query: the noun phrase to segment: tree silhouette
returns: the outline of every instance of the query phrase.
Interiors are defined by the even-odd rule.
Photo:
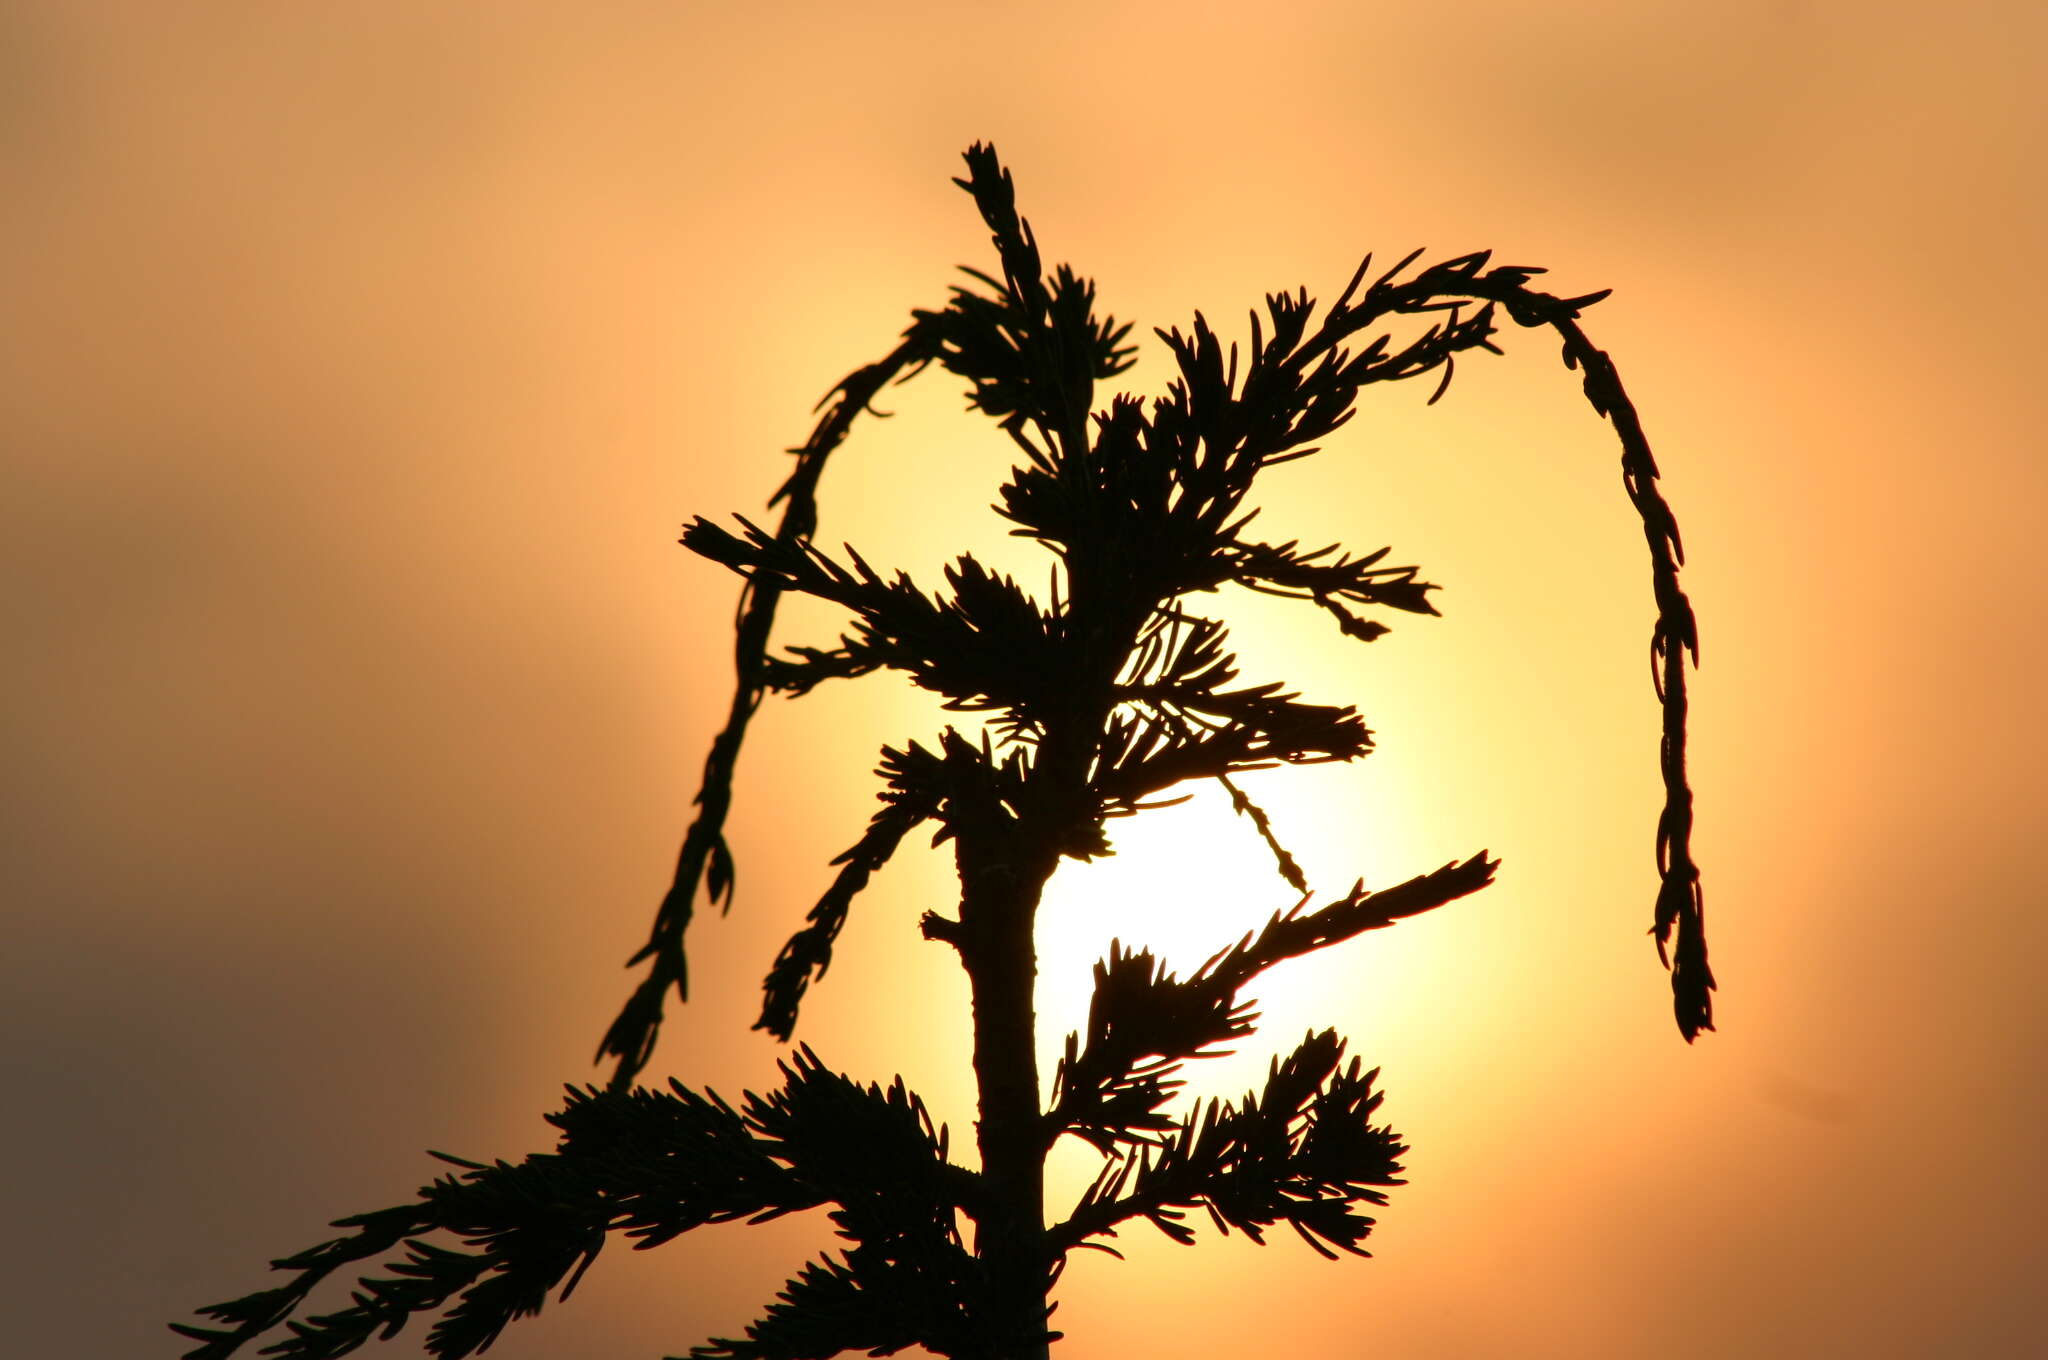
[[[283,1324],[267,1355],[337,1357],[437,1310],[427,1349],[448,1358],[484,1351],[507,1324],[571,1290],[613,1232],[650,1248],[698,1226],[826,1208],[845,1248],[805,1266],[742,1338],[710,1341],[693,1356],[777,1360],[907,1348],[993,1360],[1047,1355],[1049,1295],[1068,1255],[1138,1219],[1187,1244],[1193,1210],[1256,1241],[1283,1222],[1323,1256],[1361,1250],[1405,1148],[1376,1117],[1376,1078],[1331,1030],[1308,1034],[1246,1098],[1169,1113],[1184,1064],[1250,1034],[1255,1016],[1239,994],[1263,969],[1447,904],[1488,884],[1497,865],[1482,852],[1379,892],[1354,888],[1319,905],[1265,813],[1232,778],[1250,769],[1360,758],[1373,739],[1353,708],[1308,703],[1276,681],[1242,682],[1222,624],[1193,610],[1193,598],[1231,584],[1321,608],[1347,637],[1369,642],[1388,630],[1377,613],[1435,614],[1417,569],[1370,554],[1250,539],[1247,496],[1261,470],[1315,453],[1369,384],[1435,375],[1440,398],[1459,354],[1495,349],[1496,319],[1555,331],[1593,406],[1619,434],[1625,484],[1648,538],[1657,611],[1651,651],[1663,716],[1655,937],[1686,1040],[1711,1027],[1711,990],[1685,772],[1686,656],[1698,661],[1694,620],[1677,578],[1681,547],[1643,431],[1613,366],[1578,325],[1595,294],[1564,299],[1532,289],[1534,270],[1471,254],[1415,270],[1415,254],[1375,275],[1368,257],[1318,324],[1307,292],[1269,295],[1242,352],[1197,315],[1189,331],[1160,332],[1179,370],[1164,398],[1095,401],[1096,385],[1129,367],[1128,327],[1095,314],[1093,285],[1062,265],[1048,275],[993,148],[968,150],[965,180],[1001,261],[913,320],[892,352],[839,382],[781,491],[779,527],[693,521],[682,544],[744,578],[731,713],[712,747],[673,883],[638,956],[647,972],[600,1045],[610,1084],[568,1091],[557,1149],[515,1163],[462,1161],[405,1205],[337,1220],[350,1234],[273,1263],[291,1282],[200,1311],[218,1327],[174,1326],[198,1344],[187,1360],[216,1360]],[[960,884],[957,915],[924,914],[922,934],[953,949],[971,984],[978,1170],[950,1161],[947,1135],[899,1077],[886,1088],[836,1074],[800,1045],[770,1095],[637,1087],[672,992],[687,994],[684,934],[699,895],[730,900],[735,860],[723,834],[735,761],[761,699],[884,669],[899,671],[980,725],[880,751],[880,807],[768,974],[759,1027],[786,1041],[858,894],[906,836],[927,823],[953,848]],[[1046,1096],[1034,1061],[1034,911],[1057,864],[1109,854],[1105,826],[1193,780],[1217,780],[1264,840],[1298,899],[1184,978],[1118,943],[1096,967],[1086,1032],[1068,1035]],[[812,545],[820,470],[882,387],[935,364],[968,381],[972,406],[997,421],[1018,452],[996,509],[1057,561],[1048,599],[962,555],[939,593]],[[832,646],[768,650],[778,600],[790,591],[839,605],[852,622]],[[1043,1167],[1051,1145],[1072,1134],[1102,1155],[1102,1171],[1062,1219],[1045,1221]],[[385,1257],[334,1313],[294,1318],[311,1290],[337,1269]],[[1421,317],[1421,333],[1399,342],[1377,328],[1395,317]]]

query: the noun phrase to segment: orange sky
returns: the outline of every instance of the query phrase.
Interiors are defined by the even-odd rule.
[[[1722,1032],[1684,1046],[1648,941],[1656,781],[1648,567],[1611,441],[1542,336],[1514,334],[1427,412],[1422,391],[1385,391],[1319,459],[1273,474],[1267,534],[1380,546],[1423,566],[1445,616],[1340,648],[1318,620],[1245,620],[1245,671],[1362,708],[1381,749],[1358,767],[1271,776],[1259,785],[1320,889],[1394,881],[1485,846],[1506,862],[1486,894],[1270,976],[1262,1033],[1203,1086],[1235,1095],[1306,1028],[1335,1023],[1384,1074],[1386,1114],[1415,1147],[1367,1262],[1323,1263],[1289,1237],[1178,1248],[1133,1229],[1125,1264],[1083,1252],[1061,1286],[1062,1356],[1706,1357],[2015,1355],[2040,1342],[2039,801],[2042,574],[2030,549],[2039,469],[2043,11],[2030,4],[1609,3],[1463,4],[1452,19],[1357,5],[1073,4],[986,18],[938,5],[601,6],[0,4],[0,410],[5,417],[7,949],[0,1018],[14,1107],[0,1305],[21,1355],[174,1355],[165,1321],[264,1284],[263,1261],[320,1240],[327,1218],[400,1201],[437,1170],[425,1147],[490,1158],[543,1149],[561,1083],[582,1081],[660,892],[726,686],[733,580],[672,544],[687,517],[759,511],[819,394],[989,253],[970,204],[948,182],[968,141],[997,143],[1050,260],[1072,260],[1149,342],[1131,386],[1156,391],[1164,363],[1148,331],[1204,310],[1228,328],[1269,289],[1335,293],[1364,251],[1473,250],[1550,268],[1558,291],[1617,290],[1587,318],[1641,408],[1685,535],[1706,663],[1696,682],[1694,779]],[[652,1072],[729,1092],[773,1083],[776,1046],[748,1030],[760,974],[868,816],[874,747],[931,731],[931,705],[884,678],[764,711],[740,781],[740,905],[692,936],[701,994],[668,1029]],[[1118,859],[1058,877],[1045,911],[1043,1046],[1080,1014],[1079,979],[1113,933],[1194,961],[1286,901],[1248,830],[1202,802],[1126,826]],[[833,1066],[873,1080],[902,1071],[971,1146],[960,975],[913,923],[948,893],[947,863],[919,850],[871,888],[798,1032]],[[1007,449],[932,373],[862,429],[826,479],[822,540],[925,573],[962,546],[1044,577],[986,509]],[[743,1326],[829,1232],[814,1218],[606,1257],[570,1304],[506,1335],[493,1357],[672,1354]]]

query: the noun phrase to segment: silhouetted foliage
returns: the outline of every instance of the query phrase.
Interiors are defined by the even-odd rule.
[[[420,1191],[415,1204],[338,1220],[352,1234],[273,1263],[292,1283],[201,1310],[217,1327],[177,1326],[211,1360],[282,1324],[267,1354],[318,1360],[397,1333],[414,1313],[438,1313],[427,1348],[446,1358],[476,1354],[559,1287],[564,1299],[615,1232],[648,1249],[699,1226],[825,1208],[845,1247],[804,1267],[743,1338],[700,1345],[694,1356],[765,1360],[922,1347],[953,1358],[1045,1355],[1050,1290],[1068,1255],[1139,1219],[1187,1244],[1190,1210],[1255,1239],[1284,1223],[1321,1254],[1359,1253],[1405,1148],[1375,1117],[1382,1095],[1335,1031],[1313,1033],[1271,1069],[1262,1091],[1172,1114],[1183,1065],[1249,1035],[1255,1017],[1239,992],[1264,969],[1449,903],[1488,884],[1497,865],[1482,852],[1382,891],[1353,890],[1312,910],[1305,874],[1233,775],[1283,764],[1355,760],[1373,743],[1353,708],[1310,703],[1275,682],[1242,681],[1222,623],[1193,611],[1189,597],[1230,584],[1316,606],[1360,642],[1385,634],[1384,610],[1434,615],[1427,584],[1387,555],[1252,540],[1246,498],[1261,470],[1315,453],[1369,384],[1433,375],[1441,397],[1460,353],[1495,350],[1496,318],[1555,331],[1593,406],[1620,435],[1625,483],[1649,541],[1657,614],[1651,653],[1664,716],[1655,934],[1685,1039],[1713,1026],[1685,763],[1685,657],[1698,658],[1694,619],[1676,578],[1682,548],[1638,420],[1612,365],[1579,328],[1581,311],[1604,294],[1559,299],[1529,286],[1537,271],[1473,254],[1414,270],[1414,254],[1375,275],[1368,257],[1318,324],[1307,292],[1269,295],[1242,352],[1197,315],[1188,331],[1161,331],[1179,372],[1164,398],[1095,400],[1095,386],[1129,367],[1128,327],[1095,315],[1093,285],[1062,266],[1048,275],[993,149],[974,146],[963,181],[992,232],[1001,273],[972,271],[944,308],[917,312],[894,351],[835,386],[775,503],[785,507],[777,529],[694,520],[682,544],[743,577],[734,702],[710,754],[674,882],[634,963],[649,969],[601,1044],[610,1086],[569,1091],[556,1150],[515,1164],[466,1162]],[[881,805],[767,975],[759,1027],[787,1040],[857,896],[910,832],[928,823],[953,847],[962,887],[957,916],[926,912],[922,933],[955,949],[973,990],[979,1169],[950,1162],[947,1136],[899,1078],[887,1089],[829,1072],[807,1046],[783,1067],[780,1088],[730,1105],[714,1093],[635,1086],[659,1033],[667,993],[686,994],[684,935],[699,893],[730,902],[736,871],[723,833],[736,757],[761,698],[881,670],[898,670],[983,726],[880,751]],[[1070,1036],[1042,1101],[1033,1050],[1033,915],[1057,862],[1109,854],[1104,825],[1196,780],[1219,780],[1300,898],[1183,979],[1119,942],[1096,967],[1086,1032]],[[968,381],[971,405],[996,421],[1019,452],[996,509],[1058,560],[1047,600],[962,555],[938,592],[813,545],[819,470],[881,388],[935,364]],[[1061,1222],[1042,1220],[1043,1162],[1064,1134],[1102,1154],[1102,1172]],[[832,646],[768,650],[778,599],[793,591],[843,607],[851,626]],[[336,1312],[294,1318],[313,1287],[344,1266],[383,1260]],[[1403,343],[1376,329],[1399,316],[1426,323]]]

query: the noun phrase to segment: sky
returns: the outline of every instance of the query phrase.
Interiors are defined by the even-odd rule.
[[[1720,1030],[1684,1045],[1648,938],[1657,784],[1648,563],[1606,430],[1543,334],[1510,333],[1429,409],[1424,389],[1381,391],[1319,457],[1272,473],[1261,528],[1419,563],[1443,611],[1360,648],[1313,619],[1230,605],[1246,670],[1361,709],[1380,745],[1357,766],[1264,774],[1255,785],[1320,891],[1389,884],[1484,848],[1504,862],[1486,893],[1267,976],[1258,1035],[1196,1075],[1202,1094],[1238,1094],[1307,1029],[1335,1025],[1383,1076],[1386,1116],[1414,1149],[1363,1261],[1323,1262],[1294,1240],[1122,1238],[1127,1262],[1083,1252],[1060,1285],[1061,1355],[1505,1357],[2021,1355],[2041,1344],[2041,794],[2040,350],[2045,11],[2025,3],[1137,4],[1015,6],[28,4],[0,2],[0,595],[11,640],[0,712],[9,947],[0,961],[0,1060],[9,1090],[0,1300],[18,1354],[114,1359],[179,1353],[165,1323],[266,1285],[265,1262],[327,1238],[328,1219],[401,1202],[440,1169],[426,1148],[486,1159],[544,1150],[563,1083],[584,1083],[662,889],[728,685],[733,579],[673,543],[692,516],[760,515],[821,395],[991,252],[952,177],[969,142],[999,147],[1049,260],[1073,261],[1145,344],[1130,390],[1160,390],[1164,327],[1202,310],[1231,335],[1267,291],[1335,295],[1364,253],[1495,251],[1569,294],[1614,289],[1585,319],[1640,409],[1683,531],[1702,636],[1691,757]],[[871,811],[875,748],[936,730],[932,704],[884,676],[763,710],[737,786],[738,905],[692,932],[697,987],[646,1074],[732,1094],[775,1084],[779,1046],[750,1029],[761,975]],[[1116,858],[1058,874],[1041,913],[1041,1052],[1084,1014],[1086,968],[1115,935],[1189,967],[1289,900],[1248,828],[1208,795],[1118,828]],[[890,395],[826,474],[820,541],[926,577],[962,548],[1042,582],[1046,564],[987,511],[1008,447],[935,372]],[[914,922],[951,899],[947,860],[919,847],[871,886],[797,1032],[830,1066],[870,1081],[902,1073],[971,1147],[962,978]],[[507,1333],[493,1356],[663,1356],[741,1329],[831,1234],[815,1215],[605,1255],[572,1300]],[[830,614],[796,610],[787,639],[831,637]],[[1063,1152],[1054,1192],[1090,1169]]]

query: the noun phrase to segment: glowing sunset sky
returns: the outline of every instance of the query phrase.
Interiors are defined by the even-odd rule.
[[[1335,1025],[1382,1075],[1409,1169],[1360,1262],[1215,1236],[1188,1250],[1131,1228],[1124,1263],[1079,1252],[1058,1291],[1064,1360],[1257,1354],[1425,1359],[2019,1356],[2041,1345],[2042,761],[2042,267],[2048,22],[2037,4],[1644,3],[1164,5],[546,5],[0,3],[0,410],[4,417],[7,948],[0,977],[9,1222],[0,1295],[12,1354],[116,1359],[180,1353],[164,1323],[267,1284],[263,1265],[439,1173],[426,1147],[487,1159],[545,1149],[562,1083],[601,1079],[589,1056],[625,993],[727,693],[734,579],[674,545],[691,516],[759,515],[820,395],[992,252],[955,175],[970,141],[998,146],[1049,261],[1072,261],[1143,343],[1131,390],[1157,392],[1168,364],[1151,331],[1203,311],[1230,336],[1268,290],[1335,295],[1366,250],[1544,265],[1558,293],[1616,290],[1585,317],[1640,408],[1683,531],[1702,634],[1692,758],[1721,1031],[1684,1046],[1648,939],[1657,790],[1649,567],[1611,438],[1545,335],[1511,330],[1429,410],[1427,385],[1379,391],[1322,455],[1269,477],[1261,530],[1419,563],[1442,611],[1360,648],[1316,618],[1242,610],[1244,673],[1360,708],[1381,746],[1359,765],[1268,775],[1257,786],[1322,893],[1393,882],[1485,848],[1505,862],[1486,893],[1267,976],[1259,1036],[1195,1077],[1235,1096],[1311,1026]],[[778,1046],[749,1030],[761,975],[871,811],[875,748],[936,730],[929,697],[879,677],[762,710],[737,789],[738,906],[692,932],[697,998],[670,1021],[648,1077],[737,1092],[774,1084]],[[1042,1051],[1081,1017],[1087,967],[1115,934],[1191,965],[1288,900],[1249,829],[1208,798],[1121,826],[1115,860],[1061,871],[1042,914]],[[834,1068],[921,1089],[971,1157],[964,980],[914,923],[951,899],[949,860],[918,848],[869,888],[797,1032]],[[827,472],[820,540],[924,577],[964,547],[1039,584],[1046,560],[986,510],[1010,449],[936,371],[894,394]],[[815,1216],[605,1255],[572,1301],[505,1335],[493,1358],[668,1356],[741,1328],[831,1233]],[[816,642],[835,619],[795,609],[782,636]],[[424,1325],[369,1356],[417,1355]]]

